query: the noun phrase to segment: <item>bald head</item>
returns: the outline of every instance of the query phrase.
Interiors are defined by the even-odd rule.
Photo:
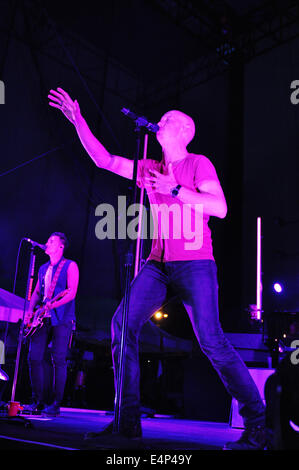
[[[173,133],[173,138],[181,140],[184,145],[186,146],[190,143],[193,138],[195,134],[195,124],[192,118],[186,114],[180,111],[176,110],[171,110],[163,115],[159,123],[158,124],[161,129],[157,134],[157,139],[161,144],[163,140],[163,134],[166,134],[165,130]]]

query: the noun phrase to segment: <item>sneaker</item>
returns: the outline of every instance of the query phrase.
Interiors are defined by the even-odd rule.
[[[56,417],[60,415],[60,405],[56,402],[54,402],[54,403],[44,408],[43,412],[42,410],[42,415],[48,417]]]
[[[86,440],[98,438],[102,436],[111,435],[113,432],[114,425],[114,421],[113,420],[110,424],[105,427],[102,431],[96,432],[89,432],[85,433],[84,438]]]
[[[28,405],[23,405],[22,414],[40,415],[45,406],[44,403],[40,402],[34,402]]]
[[[120,425],[119,433],[115,433],[126,438],[136,440],[142,438],[142,431],[141,424],[140,420],[135,420],[134,423],[128,423]],[[114,421],[113,421],[101,431],[97,432],[89,432],[85,434],[84,439],[86,440],[100,438],[104,436],[115,434],[114,433]]]
[[[266,430],[264,426],[248,426],[243,432],[240,439],[234,442],[229,442],[224,445],[223,450],[264,450],[266,446]]]
[[[142,431],[140,418],[131,422],[130,421],[126,422],[121,422],[120,424],[120,428],[119,433],[127,438],[132,439],[140,439],[142,436]]]

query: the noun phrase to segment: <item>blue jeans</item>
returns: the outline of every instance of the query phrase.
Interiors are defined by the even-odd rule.
[[[52,327],[50,319],[46,319],[41,329],[34,333],[30,341],[28,358],[30,378],[32,389],[32,396],[34,401],[50,404],[54,401],[60,404],[63,399],[64,392],[67,375],[67,355],[72,329],[72,321]],[[49,357],[48,343],[52,340],[51,357]]]
[[[183,303],[192,323],[193,329],[203,353],[208,357],[230,395],[238,400],[240,414],[243,418],[245,426],[264,424],[265,416],[264,406],[256,386],[245,364],[226,338],[220,325],[218,309],[218,293],[217,270],[215,262],[211,260],[177,261],[160,263],[150,259],[142,268],[131,284],[129,305],[123,386],[121,408],[121,416],[125,417],[140,416],[140,378],[138,344],[139,334],[142,327],[165,302],[169,284]],[[112,318],[112,353],[116,387],[122,323],[123,300]]]

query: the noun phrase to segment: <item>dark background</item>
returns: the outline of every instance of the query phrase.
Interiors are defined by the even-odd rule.
[[[298,186],[299,107],[291,103],[291,82],[299,78],[299,14],[297,2],[286,1],[230,0],[222,1],[112,0],[108,2],[86,0],[79,3],[64,1],[0,1],[0,79],[5,83],[5,104],[0,106],[1,153],[0,180],[0,287],[12,292],[18,246],[22,236],[44,243],[53,231],[64,231],[71,241],[66,256],[76,260],[80,269],[80,282],[77,304],[78,325],[87,329],[98,329],[102,323],[107,325],[122,294],[122,265],[126,245],[122,241],[98,240],[95,235],[95,208],[102,202],[117,205],[117,196],[126,194],[131,183],[106,171],[97,169],[80,144],[72,125],[57,111],[48,106],[47,93],[60,85],[79,101],[82,113],[93,131],[110,152],[133,158],[135,151],[134,124],[119,111],[125,106],[155,122],[169,109],[179,109],[191,115],[196,122],[197,133],[188,150],[207,155],[215,166],[227,199],[229,215],[223,220],[212,218],[210,224],[213,231],[214,251],[219,271],[221,320],[225,331],[253,331],[246,308],[255,301],[256,263],[256,218],[262,216],[263,246],[263,309],[298,309],[298,241],[299,231]],[[187,316],[174,304],[162,326],[168,331],[184,338],[193,338]],[[16,293],[24,298],[27,275],[29,247],[24,244],[21,249]],[[162,155],[153,135],[149,135],[148,156],[159,159]],[[286,289],[280,298],[273,296],[272,285],[275,280],[283,280]],[[48,260],[41,252],[37,260],[38,265]]]

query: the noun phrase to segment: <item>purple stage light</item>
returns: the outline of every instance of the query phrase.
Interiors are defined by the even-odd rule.
[[[7,381],[9,377],[8,376],[0,367],[0,380]]]
[[[274,283],[273,288],[276,293],[281,293],[283,289],[281,284],[279,283]]]

